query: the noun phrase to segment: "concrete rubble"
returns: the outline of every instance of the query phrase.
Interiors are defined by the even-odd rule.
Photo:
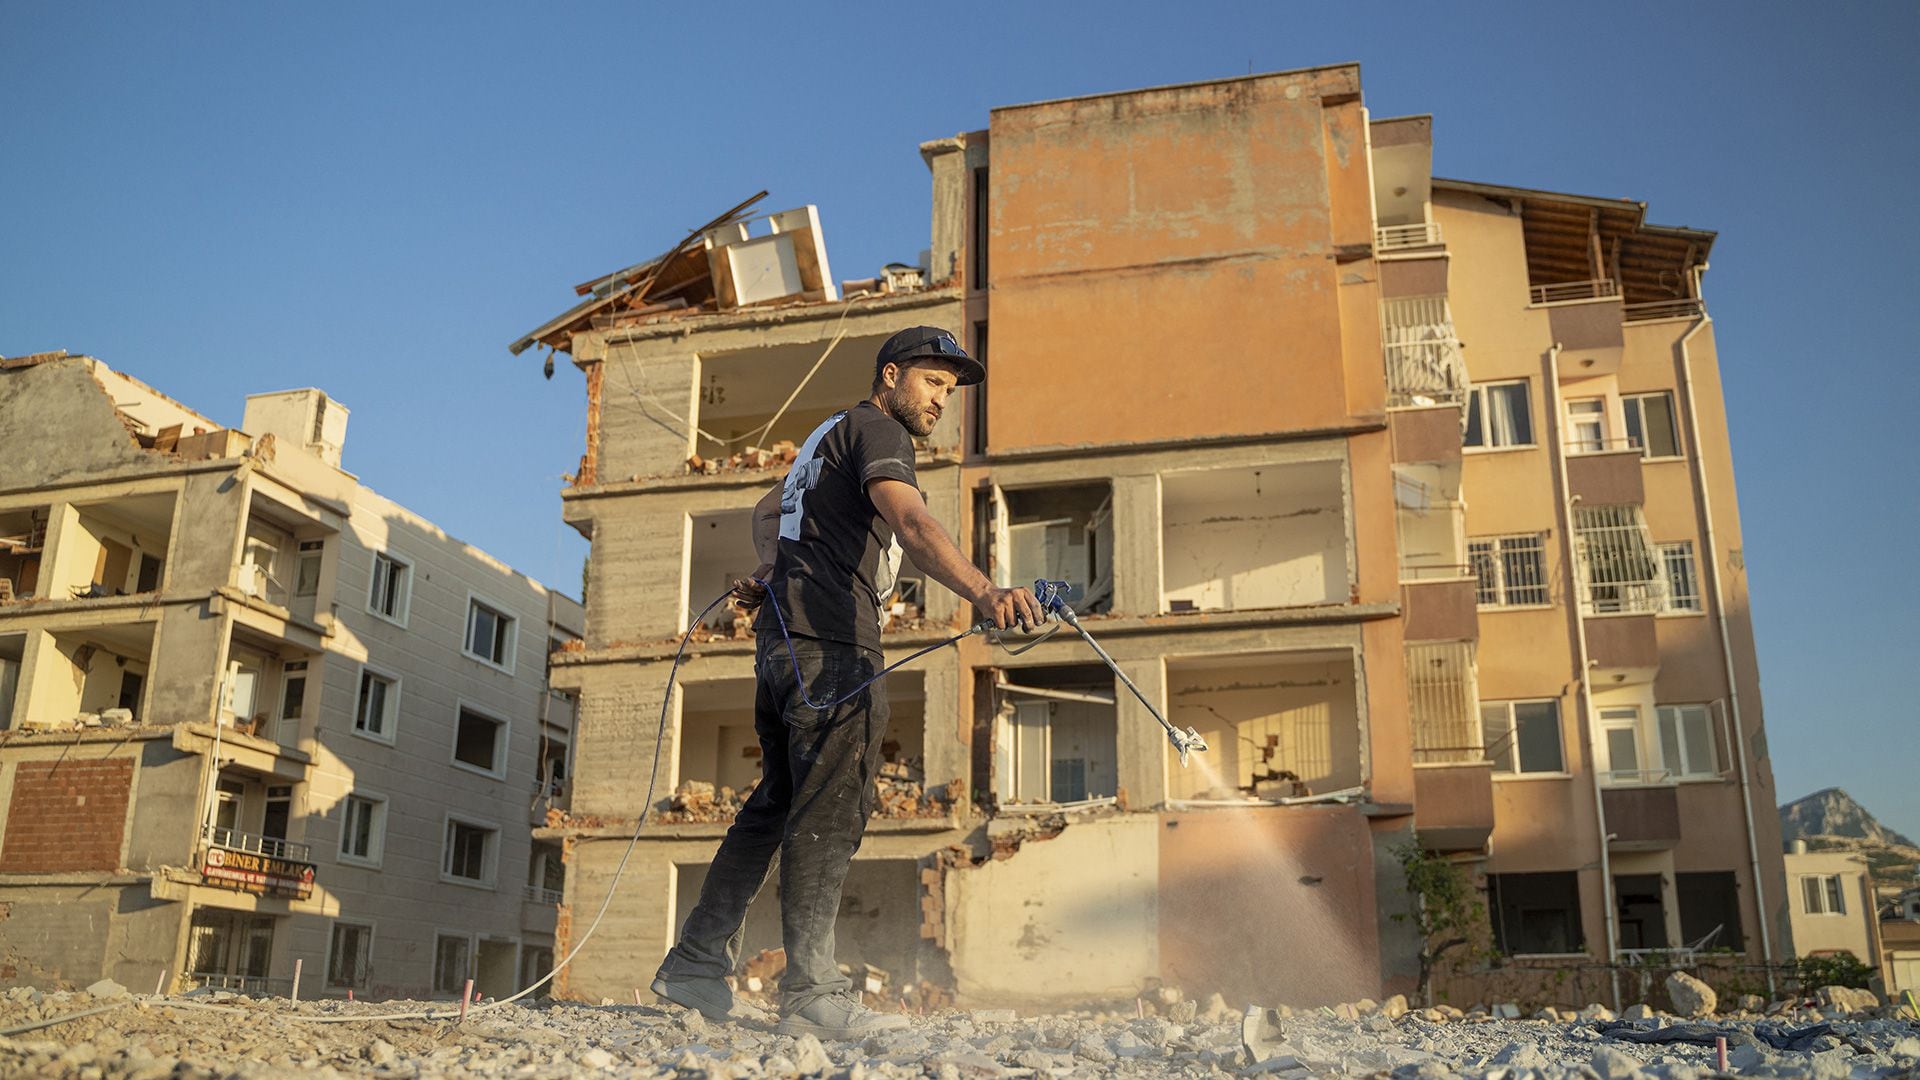
[[[1411,1008],[1398,997],[1317,1009],[1262,1008],[1235,1011],[1216,995],[1202,1005],[1167,987],[1113,1010],[1025,1016],[1011,1009],[928,1010],[907,1028],[855,1043],[780,1036],[759,1025],[711,1023],[681,1010],[624,1004],[545,1003],[479,1008],[464,1020],[387,1020],[318,1024],[296,1020],[447,1008],[445,1003],[290,1002],[217,992],[179,999],[129,994],[119,986],[96,986],[102,995],[14,988],[0,997],[0,1032],[98,1008],[105,1011],[0,1039],[0,1075],[68,1076],[121,1080],[305,1075],[400,1077],[766,1077],[1373,1076],[1400,1078],[1685,1078],[1715,1076],[1715,1048],[1682,1042],[1642,1043],[1601,1033],[1705,1027],[1729,1038],[1731,1071],[1739,1076],[1886,1078],[1914,1076],[1920,1067],[1920,1020],[1888,1007],[1847,1012],[1822,994],[1781,1004],[1773,1017],[1741,1012],[1701,1023],[1660,1013],[1619,1022],[1602,1006],[1553,1009],[1553,1019],[1501,1019],[1493,1008]],[[1801,1050],[1772,1050],[1765,1038],[1789,1027],[1822,1031]],[[771,973],[777,957],[761,957],[760,967]]]

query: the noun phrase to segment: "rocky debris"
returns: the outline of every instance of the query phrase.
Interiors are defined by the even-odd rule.
[[[964,790],[963,781],[956,780],[929,790],[916,767],[904,762],[883,763],[876,781],[875,817],[901,819],[944,817],[952,813]],[[652,819],[662,824],[715,823],[730,822],[758,786],[758,776],[738,790],[701,780],[687,780],[678,785]]]
[[[1027,1015],[985,1002],[968,1012],[933,1003],[908,1026],[856,1043],[780,1036],[763,1023],[714,1024],[684,1010],[617,1003],[480,1006],[465,1020],[373,1020],[382,1013],[420,1010],[425,1003],[290,1002],[214,991],[189,998],[158,998],[96,985],[97,994],[15,988],[0,994],[0,1031],[118,1003],[117,1008],[0,1040],[0,1074],[138,1080],[276,1077],[296,1073],[326,1077],[727,1077],[994,1078],[1278,1076],[1348,1075],[1433,1080],[1456,1077],[1630,1080],[1704,1080],[1714,1074],[1714,1039],[1725,1037],[1739,1074],[1895,1080],[1920,1068],[1920,1022],[1888,1006],[1830,1016],[1863,997],[1814,993],[1776,1017],[1695,1022],[1650,1010],[1639,1020],[1610,1021],[1610,1009],[1562,1003],[1537,1010],[1541,1019],[1501,1018],[1485,1005],[1469,1011],[1444,1004],[1398,1012],[1404,1001],[1348,1002],[1345,1008],[1236,1007],[1218,994],[1199,1004],[1173,987],[1153,987],[1106,1010]],[[768,952],[747,961],[747,977],[775,983],[785,957]],[[886,973],[862,966],[849,968],[858,985],[879,977],[884,999],[896,1002],[913,992],[886,984]],[[295,1017],[367,1017],[363,1022],[317,1025]]]
[[[1664,984],[1676,1013],[1683,1016],[1698,1018],[1714,1015],[1717,1005],[1717,995],[1709,985],[1695,977],[1684,972],[1676,971],[1669,975]]]

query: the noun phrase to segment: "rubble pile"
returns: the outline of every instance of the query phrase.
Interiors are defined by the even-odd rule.
[[[761,778],[755,777],[739,790],[705,781],[689,780],[679,784],[654,818],[658,823],[707,823],[730,822],[758,785]]]
[[[790,465],[797,459],[796,445],[791,440],[780,440],[765,448],[751,446],[722,458],[705,458],[695,453],[686,460],[687,473],[691,475],[718,475],[724,472],[757,471]]]
[[[103,1080],[262,1078],[300,1073],[317,1077],[1023,1077],[1379,1076],[1397,1078],[1685,1080],[1723,1075],[1703,1038],[1728,1040],[1730,1073],[1741,1076],[1894,1079],[1920,1070],[1920,1021],[1910,1014],[1852,995],[1822,992],[1765,1006],[1771,1017],[1742,1012],[1692,1020],[1636,1006],[1617,1018],[1601,1006],[1544,1009],[1524,1020],[1517,1005],[1415,1008],[1399,997],[1309,1009],[1233,1008],[1216,994],[1202,1004],[1164,986],[1118,1008],[1039,1015],[1003,1008],[952,1009],[947,1001],[913,1002],[917,989],[884,988],[885,973],[861,967],[849,971],[863,988],[878,979],[887,998],[907,1003],[911,1026],[852,1043],[780,1036],[761,1021],[718,1024],[676,1008],[623,1003],[481,1006],[464,1020],[371,1020],[381,1013],[448,1008],[445,1003],[290,1002],[217,992],[169,998],[132,995],[106,982],[79,993],[12,989],[1,998],[0,1075],[99,1077]],[[770,952],[747,962],[745,979],[775,980],[785,958]],[[362,1021],[316,1025],[296,1018],[355,1017]],[[54,1018],[63,1022],[29,1031],[16,1030]]]

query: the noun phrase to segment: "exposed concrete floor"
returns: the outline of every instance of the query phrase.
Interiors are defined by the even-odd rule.
[[[741,1025],[713,1025],[685,1012],[644,1006],[553,1004],[497,1007],[471,1015],[464,1024],[420,1020],[309,1024],[291,1018],[373,1014],[425,1007],[417,1003],[302,1003],[217,995],[191,999],[12,992],[0,997],[0,1030],[119,1002],[113,1010],[0,1040],[0,1075],[106,1078],[334,1076],[443,1077],[711,1076],[715,1077],[890,1076],[987,1077],[1309,1075],[1420,1077],[1698,1077],[1714,1075],[1711,1048],[1641,1045],[1603,1038],[1591,1022],[1535,1020],[1432,1021],[1416,1013],[1343,1019],[1322,1011],[1284,1019],[1262,1063],[1248,1062],[1239,1017],[1189,1021],[1090,1013],[1017,1017],[1005,1011],[950,1012],[915,1019],[913,1027],[856,1044],[789,1038]],[[1731,1073],[1744,1076],[1920,1077],[1920,1023],[1861,1013],[1833,1025],[1854,1047],[1830,1039],[1810,1054],[1736,1049]],[[1753,1031],[1756,1019],[1720,1021],[1730,1031]],[[1797,1027],[1821,1018],[1805,1015],[1786,1019]]]

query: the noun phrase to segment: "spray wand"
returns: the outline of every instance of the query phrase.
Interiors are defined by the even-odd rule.
[[[1120,680],[1147,709],[1164,729],[1170,742],[1178,754],[1183,767],[1188,766],[1190,753],[1207,751],[1210,747],[1193,727],[1182,730],[1171,724],[1137,687],[1113,659],[1085,629],[1066,599],[1071,586],[1065,581],[1051,581],[1040,579],[1034,582],[1033,592],[1044,613],[1056,616],[1078,633]]]

